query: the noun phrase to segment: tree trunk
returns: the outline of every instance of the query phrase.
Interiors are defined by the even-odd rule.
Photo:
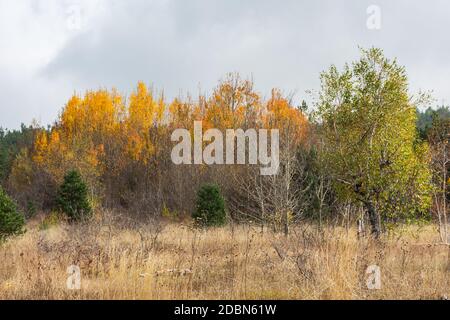
[[[284,210],[283,219],[284,235],[287,237],[289,234],[289,212],[286,210]]]
[[[372,234],[375,238],[379,238],[381,232],[380,227],[380,223],[378,214],[375,207],[374,206],[371,201],[368,201],[364,204],[369,216],[369,220],[371,225],[371,230]]]

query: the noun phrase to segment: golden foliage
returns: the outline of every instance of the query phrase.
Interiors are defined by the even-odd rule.
[[[167,143],[171,128],[183,128],[192,129],[194,120],[202,120],[205,130],[212,127],[221,129],[236,128],[279,128],[282,134],[289,134],[291,147],[297,145],[307,137],[307,120],[301,112],[291,106],[288,100],[275,89],[269,101],[263,102],[261,97],[253,88],[253,83],[248,80],[241,80],[238,75],[229,74],[218,86],[210,97],[200,96],[197,102],[177,98],[167,105],[162,94],[157,97],[143,82],[139,82],[127,101],[114,89],[110,91],[104,89],[86,92],[84,96],[73,95],[63,109],[56,124],[49,130],[42,130],[36,135],[32,157],[34,163],[49,174],[57,183],[61,182],[66,171],[78,168],[92,190],[100,190],[102,177],[107,173],[114,175],[127,167],[138,165],[145,168],[145,175],[151,174],[150,164],[156,162],[167,148]]]

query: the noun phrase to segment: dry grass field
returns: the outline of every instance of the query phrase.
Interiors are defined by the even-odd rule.
[[[153,222],[139,223],[105,214],[89,224],[76,226],[63,223],[44,228],[38,219],[28,224],[28,233],[0,246],[0,299],[7,299],[444,299],[450,295],[450,262],[448,246],[438,244],[438,234],[434,226],[400,228],[383,237],[380,241],[365,239],[358,240],[354,228],[349,230],[338,227],[329,227],[319,234],[315,226],[305,225],[294,228],[288,238],[256,226],[232,226],[204,231],[193,228],[186,223]],[[377,264],[381,271],[381,290],[368,290],[366,283],[368,276],[365,272],[368,266]],[[67,290],[67,267],[77,264],[81,270],[81,290]]]

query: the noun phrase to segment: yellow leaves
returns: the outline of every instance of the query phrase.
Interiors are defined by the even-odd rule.
[[[155,151],[155,147],[152,143],[150,136],[151,127],[152,128],[159,125],[162,123],[164,113],[166,109],[165,103],[162,95],[156,102],[153,97],[153,93],[147,89],[146,85],[142,82],[139,82],[136,90],[130,97],[130,103],[128,109],[128,117],[126,120],[126,125],[127,151],[133,161],[140,161],[146,164],[148,163]]]
[[[129,114],[128,122],[130,126],[136,128],[136,129],[147,130],[149,129],[153,122],[154,116],[154,111],[158,108],[154,100],[151,91],[150,93],[144,83],[139,82],[136,92],[132,93],[130,97]]]
[[[37,164],[41,164],[43,163],[48,151],[48,142],[47,133],[45,130],[41,130],[36,136],[34,146],[35,150],[33,158],[33,161],[37,163]]]
[[[50,138],[50,145],[53,146],[58,145],[60,142],[60,134],[57,130],[53,130],[51,133]]]
[[[163,119],[164,113],[166,109],[166,106],[164,101],[164,97],[162,96],[161,96],[158,102],[156,110],[156,119],[159,124]]]
[[[71,97],[63,109],[58,122],[52,129],[50,133],[43,131],[36,136],[34,146],[33,161],[38,164],[52,176],[56,181],[60,181],[67,170],[78,168],[88,177],[94,177],[102,173],[105,169],[105,164],[100,161],[105,152],[105,146],[119,136],[121,119],[124,112],[124,106],[123,99],[116,91],[98,90],[96,91],[89,91],[82,97],[75,95]]]
[[[297,140],[303,139],[307,131],[307,121],[301,113],[293,108],[277,91],[273,92],[271,100],[264,105],[259,94],[253,90],[253,83],[248,80],[242,80],[236,75],[229,75],[214,91],[210,97],[199,96],[198,101],[175,99],[167,106],[163,94],[155,98],[154,93],[143,82],[139,82],[127,101],[114,89],[109,91],[104,89],[86,92],[83,96],[73,95],[63,109],[58,121],[50,132],[42,131],[36,136],[33,155],[33,161],[49,173],[55,180],[60,181],[66,171],[77,167],[92,186],[98,177],[110,170],[117,173],[131,163],[146,166],[159,157],[164,156],[171,128],[181,128],[192,129],[194,121],[203,121],[204,130],[211,128],[227,129],[234,128],[260,128],[264,126],[293,132]],[[268,111],[263,116],[263,110]]]
[[[86,92],[84,96],[73,95],[66,104],[60,116],[59,122],[53,127],[51,133],[43,132],[37,135],[33,155],[33,161],[43,166],[55,179],[59,179],[63,172],[74,167],[78,168],[89,176],[94,176],[94,171],[101,175],[107,168],[104,159],[113,155],[108,155],[106,150],[113,150],[127,154],[133,160],[147,163],[155,152],[155,148],[150,137],[150,132],[154,126],[162,123],[166,107],[162,96],[157,101],[153,97],[152,92],[148,90],[144,83],[140,82],[135,92],[131,95],[127,106],[121,95],[114,89],[110,91],[104,89]]]
[[[139,136],[137,132],[134,132],[129,134],[128,139],[128,151],[131,158],[135,161],[139,161],[141,159],[142,149],[143,151],[145,145],[142,138]]]
[[[61,127],[65,128],[69,135],[72,135],[75,129],[76,124],[77,120],[82,115],[79,113],[83,111],[80,108],[82,101],[78,96],[74,95],[68,102],[63,110],[62,115],[61,113],[60,119]]]
[[[86,118],[82,119],[82,127],[84,131],[101,134],[107,134],[114,130],[116,124],[118,119],[118,115],[120,112],[120,105],[115,104],[114,102],[121,98],[116,92],[110,93],[105,90],[100,90],[95,92],[89,92],[85,97],[83,104],[83,115]]]
[[[87,133],[101,135],[108,134],[115,130],[121,114],[123,113],[123,105],[122,98],[114,89],[111,93],[106,90],[100,90],[96,91],[88,91],[82,99],[75,94],[65,106],[61,115],[58,128],[65,137],[70,140],[77,136],[87,135]]]
[[[279,90],[274,89],[272,92],[272,96],[267,105],[267,113],[264,118],[264,126],[268,128],[279,129],[281,136],[286,138],[289,137],[292,141],[289,143],[299,144],[305,141],[308,133],[308,121],[301,111],[292,107],[287,99],[282,96]]]
[[[257,127],[255,115],[259,114],[261,107],[260,96],[253,89],[253,83],[249,80],[241,80],[238,74],[229,74],[218,86],[215,90],[212,96],[205,105],[206,112],[203,117],[204,122],[204,126],[222,129],[230,128],[249,127]]]
[[[181,102],[177,97],[170,105],[169,108],[170,120],[173,127],[178,128],[190,128],[194,120],[194,111],[190,103],[185,102],[185,103]]]

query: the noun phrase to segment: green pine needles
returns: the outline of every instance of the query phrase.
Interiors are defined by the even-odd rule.
[[[219,186],[212,184],[208,184],[201,187],[197,194],[196,208],[192,216],[198,225],[205,226],[221,226],[225,224],[226,220],[225,201],[221,193]]]
[[[57,203],[58,209],[65,213],[69,218],[70,220],[75,221],[88,220],[92,215],[92,208],[88,198],[88,188],[78,171],[72,170],[64,178],[64,182],[60,187],[57,198]]]
[[[17,235],[24,233],[25,218],[18,210],[16,205],[10,197],[5,193],[0,186],[0,242],[5,240],[9,237]]]

